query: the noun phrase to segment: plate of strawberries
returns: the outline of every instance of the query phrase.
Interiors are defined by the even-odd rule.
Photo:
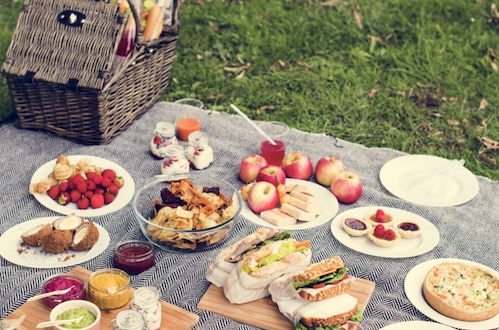
[[[119,210],[128,204],[135,192],[135,185],[131,176],[124,168],[113,162],[100,157],[85,155],[76,155],[70,156],[60,155],[59,157],[42,165],[32,176],[29,188],[29,192],[43,205],[51,210],[65,215],[72,214],[89,217],[101,216]]]

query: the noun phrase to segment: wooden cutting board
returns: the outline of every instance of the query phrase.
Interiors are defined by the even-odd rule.
[[[203,297],[198,305],[199,309],[213,312],[230,318],[242,323],[269,330],[295,330],[295,326],[279,312],[277,305],[268,297],[244,304],[236,305],[229,302],[225,297],[222,288],[211,285]],[[350,289],[347,293],[357,298],[360,310],[364,311],[371,297],[375,287],[375,282],[357,278],[355,282],[351,285]]]
[[[199,320],[199,316],[169,303],[161,301],[162,311],[162,321],[161,330],[187,330],[194,326]],[[31,330],[36,329],[36,325],[41,322],[49,321],[49,315],[51,310],[43,304],[42,300],[32,301],[24,304],[7,317],[6,319],[14,318],[18,318],[23,315],[27,315],[26,319],[23,323],[17,330]],[[100,330],[110,330],[109,324],[116,316],[120,311],[129,309],[130,302],[126,305],[119,309],[111,311],[102,311],[100,326]],[[86,282],[92,272],[81,267],[76,267],[70,271],[70,274],[77,275]]]

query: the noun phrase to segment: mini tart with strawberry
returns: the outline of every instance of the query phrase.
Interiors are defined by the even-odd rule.
[[[372,241],[375,244],[381,247],[387,247],[385,248],[391,247],[401,240],[401,235],[395,230],[383,224],[378,224],[373,229],[369,231],[368,236]]]
[[[371,224],[363,219],[348,215],[347,215],[343,217],[342,222],[342,227],[349,235],[357,237],[363,236],[365,235],[371,230],[372,226]]]
[[[379,224],[383,224],[385,226],[390,226],[394,223],[394,219],[392,215],[388,213],[385,213],[382,209],[378,209],[376,212],[372,212],[367,214],[364,219],[372,225],[373,227]]]
[[[422,232],[420,224],[418,222],[411,220],[402,220],[404,221],[400,221],[393,225],[393,228],[395,228],[401,236],[401,237],[406,239],[415,238],[419,236]]]

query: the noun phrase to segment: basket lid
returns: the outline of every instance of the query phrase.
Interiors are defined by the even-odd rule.
[[[119,13],[118,6],[98,0],[26,0],[22,11],[4,62],[2,70],[7,74],[26,77],[27,81],[31,82],[37,80],[63,84],[75,89],[79,87],[101,90],[109,76],[112,64],[126,19],[125,15]]]

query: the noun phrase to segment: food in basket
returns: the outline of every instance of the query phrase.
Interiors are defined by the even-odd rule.
[[[385,248],[391,247],[401,240],[401,236],[398,232],[393,229],[382,224],[378,224],[378,225],[369,231],[368,236],[373,243],[381,247],[387,247]]]
[[[356,279],[346,274],[348,270],[339,256],[334,256],[309,266],[303,270],[283,276],[275,280],[270,284],[269,289],[273,301],[277,304],[280,311],[283,315],[295,324],[296,329],[303,330],[311,330],[317,328],[355,330],[362,317],[362,312],[358,307],[358,302],[357,298],[350,296],[347,292]]]
[[[38,193],[43,194],[45,193],[55,201],[62,205],[66,205],[70,203],[75,203],[79,209],[86,209],[90,207],[96,209],[108,204],[112,203],[125,183],[122,177],[118,176],[114,170],[110,169],[105,169],[91,164],[89,160],[85,159],[81,159],[76,165],[71,165],[68,159],[65,155],[60,155],[57,160],[52,173],[45,179],[38,183],[30,184],[29,191],[33,195]]]
[[[146,25],[144,29],[144,36],[147,42],[158,38],[161,34],[163,27],[163,20],[164,18],[163,9],[160,5],[155,3],[152,7],[147,17],[147,21]]]
[[[232,219],[238,210],[232,203],[232,199],[227,197],[216,187],[204,187],[200,186],[196,187],[190,180],[182,180],[178,182],[172,182],[170,190],[165,188],[161,191],[162,203],[156,199],[153,206],[155,214],[154,218],[148,220],[156,225],[149,224],[146,229],[147,233],[154,241],[177,248],[184,249],[195,249],[203,246],[212,245],[217,243],[226,237],[229,233],[219,233],[200,238],[198,238],[190,233],[183,233],[160,228],[160,227],[188,231],[208,229],[224,223]]]
[[[41,246],[43,251],[47,253],[57,254],[71,249],[75,251],[83,251],[90,250],[98,240],[99,236],[98,230],[92,221],[86,221],[82,218],[74,215],[69,215],[56,219],[52,224],[39,225],[29,230],[21,235],[24,244],[31,246]]]
[[[419,236],[422,232],[420,225],[416,222],[412,220],[410,221],[401,221],[397,223],[393,226],[399,233],[402,237],[403,238],[414,238]]]
[[[393,223],[393,217],[390,213],[385,213],[382,209],[378,209],[377,211],[373,213],[373,212],[369,213],[365,216],[365,220],[372,224],[371,225],[375,226],[379,224],[383,224],[385,226],[391,226]]]
[[[222,287],[229,273],[236,268],[238,262],[242,260],[248,253],[253,252],[258,249],[273,242],[290,238],[290,234],[288,232],[280,230],[268,228],[259,228],[259,229],[225,249],[218,255],[208,268],[206,276],[207,280],[218,287]]]
[[[443,263],[432,268],[425,278],[423,285],[423,290],[424,296],[429,305],[438,312],[448,317],[463,321],[481,321],[489,319],[498,314],[499,310],[499,279],[488,271],[476,266],[464,264],[464,263],[455,262],[453,263]]]

